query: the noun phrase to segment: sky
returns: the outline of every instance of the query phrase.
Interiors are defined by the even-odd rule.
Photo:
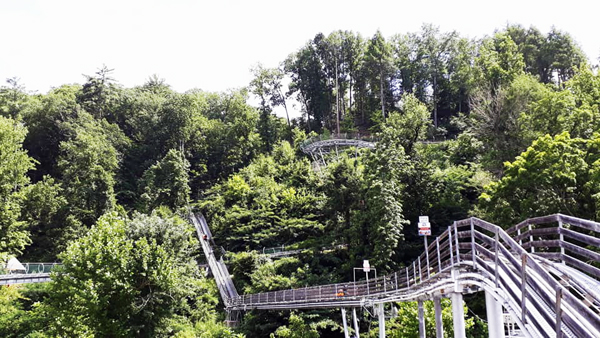
[[[457,30],[463,37],[480,38],[510,24],[533,25],[545,34],[553,26],[572,35],[593,63],[597,65],[600,54],[599,24],[600,2],[596,0],[543,1],[533,0],[504,0],[500,1],[470,0],[453,1],[445,0],[411,1],[349,0],[341,1],[319,0],[288,1],[276,0],[231,1],[227,0],[209,1],[174,0],[165,1],[143,0],[0,0],[0,28],[2,49],[0,53],[0,81],[17,76],[28,91],[42,93],[64,84],[86,82],[83,74],[92,75],[104,65],[113,70],[112,77],[125,87],[141,85],[155,73],[175,90],[181,92],[195,88],[211,91],[219,91],[246,86],[251,80],[250,68],[259,62],[268,67],[275,67],[291,53],[296,51],[319,32],[326,34],[339,29],[358,32],[369,38],[379,29],[386,37],[394,34],[419,31],[423,23],[432,23],[444,31]]]

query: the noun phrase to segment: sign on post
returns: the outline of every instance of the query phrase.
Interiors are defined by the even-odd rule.
[[[419,236],[430,236],[431,234],[431,227],[430,225],[428,216],[419,216],[419,221],[418,225],[419,231]]]

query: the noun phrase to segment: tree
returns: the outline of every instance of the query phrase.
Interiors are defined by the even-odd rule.
[[[8,117],[14,119],[20,119],[21,111],[27,106],[29,99],[24,87],[20,82],[19,84],[20,78],[14,77],[6,80],[8,86],[4,86],[0,87],[0,116]]]
[[[273,122],[277,119],[273,115],[273,109],[275,105],[283,105],[286,111],[288,127],[290,127],[289,115],[287,111],[287,107],[285,103],[285,98],[281,91],[281,81],[284,75],[277,69],[265,69],[261,64],[257,64],[252,70],[254,77],[250,84],[250,91],[260,99],[260,116],[258,124],[258,129],[264,145],[264,151],[270,152],[277,138],[277,132],[276,127]]]
[[[495,89],[505,86],[509,83],[517,76],[523,73],[525,66],[522,54],[518,52],[518,47],[508,34],[504,33],[497,33],[491,38],[485,39],[482,43],[479,49],[479,55],[475,60],[475,64],[477,68],[479,83],[495,93]]]
[[[397,129],[397,133],[398,140],[408,155],[412,155],[414,150],[415,143],[424,139],[429,126],[430,126],[429,117],[429,113],[426,106],[412,94],[406,94],[402,96],[401,103],[402,114],[396,114],[394,121],[390,121],[389,125]]]
[[[534,131],[523,126],[531,123],[526,122],[525,117],[529,116],[536,119],[536,116],[530,112],[535,102],[541,98],[546,90],[536,79],[528,75],[521,75],[505,86],[498,87],[494,90],[490,89],[481,89],[471,97],[471,116],[469,130],[477,139],[483,142],[485,148],[484,159],[488,168],[498,173],[502,168],[502,163],[512,159],[525,149],[532,140],[527,138],[526,133]]]
[[[150,337],[160,332],[161,326],[169,323],[168,319],[174,319],[177,313],[186,314],[186,304],[198,290],[196,279],[198,275],[197,265],[193,260],[192,252],[197,244],[192,240],[192,230],[189,224],[173,216],[155,214],[151,216],[137,215],[130,219],[111,213],[102,217],[86,236],[72,243],[60,257],[63,264],[62,268],[53,273],[50,296],[46,304],[51,320],[49,330],[59,336],[78,336],[83,335],[121,337],[131,336]]]
[[[566,131],[553,137],[548,135],[541,137],[511,163],[506,163],[503,177],[498,181],[489,184],[479,198],[482,216],[491,221],[504,226],[514,225],[523,219],[555,213],[563,213],[588,219],[598,219],[600,184],[598,170],[600,163],[600,140],[597,134],[591,139],[571,138]]]
[[[369,42],[365,54],[365,63],[364,67],[369,70],[370,86],[372,88],[373,94],[379,97],[381,112],[383,120],[387,117],[386,112],[386,108],[391,106],[389,102],[393,102],[389,87],[390,79],[393,69],[392,58],[391,60],[392,53],[391,48],[388,42],[387,43],[379,30]],[[376,95],[375,88],[379,91]]]
[[[189,177],[189,163],[181,152],[174,149],[171,149],[162,160],[153,165],[145,171],[141,181],[141,188],[142,192],[141,197],[142,209],[148,212],[159,206],[166,206],[174,210],[188,205],[190,196]]]
[[[0,116],[0,199],[1,203],[0,210],[0,250],[0,254],[16,254],[21,253],[30,240],[26,229],[27,223],[21,220],[21,203],[24,190],[30,181],[26,174],[30,170],[34,168],[34,160],[28,156],[22,145],[27,132],[26,128],[22,125],[11,119]]]
[[[306,117],[307,129],[320,132],[324,122],[331,109],[330,95],[330,90],[327,86],[326,81],[326,76],[323,71],[323,67],[318,55],[315,44],[311,41],[302,48],[296,53],[290,55],[284,62],[284,69],[291,79],[291,83],[287,95],[296,95],[297,99],[303,106]]]
[[[420,37],[420,47],[423,51],[421,53],[425,62],[426,71],[431,79],[431,83],[433,91],[433,98],[432,102],[434,127],[438,127],[438,109],[439,89],[438,82],[447,74],[450,61],[456,47],[457,33],[453,32],[440,35],[439,28],[428,25],[424,25]]]
[[[28,261],[35,261],[48,262],[55,261],[58,253],[63,248],[65,243],[61,241],[64,229],[68,223],[68,205],[61,186],[51,176],[45,176],[42,180],[34,184],[29,185],[24,191],[22,205],[21,219],[25,221],[29,226],[31,242],[24,254]]]
[[[58,162],[58,166],[61,171],[61,180],[72,214],[85,225],[90,226],[104,213],[114,208],[116,203],[114,189],[116,172],[119,166],[120,154],[116,147],[123,147],[127,141],[116,126],[94,120],[90,114],[82,113],[78,119],[69,123],[70,136],[68,140],[64,141],[60,144],[60,154]]]
[[[95,73],[95,76],[84,75],[87,81],[83,86],[80,93],[78,93],[77,98],[78,103],[88,112],[96,118],[106,118],[111,122],[115,122],[115,107],[117,102],[120,89],[114,82],[114,79],[109,76],[115,69],[110,69],[105,65]]]

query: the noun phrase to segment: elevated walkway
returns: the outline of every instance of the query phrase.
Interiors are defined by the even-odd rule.
[[[600,263],[600,254],[588,247],[600,248],[600,223],[557,214],[545,217],[529,219],[505,231],[500,227],[476,218],[471,218],[456,222],[430,244],[427,249],[412,265],[388,275],[366,281],[340,283],[238,296],[229,301],[229,310],[252,310],[323,308],[341,308],[371,306],[376,307],[386,303],[409,301],[421,301],[482,291],[510,313],[525,337],[600,337],[600,270],[593,265]]]

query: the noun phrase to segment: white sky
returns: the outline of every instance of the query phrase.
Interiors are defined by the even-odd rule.
[[[249,68],[258,62],[273,68],[319,32],[326,34],[338,29],[356,31],[369,38],[379,28],[386,37],[394,34],[418,31],[423,23],[433,23],[445,31],[457,30],[463,36],[482,37],[509,23],[519,23],[527,27],[533,25],[546,34],[552,25],[571,34],[595,65],[600,55],[599,23],[600,2],[596,0],[543,1],[535,0],[501,0],[492,2],[483,0],[365,1],[346,0],[342,1],[314,0],[292,1],[237,0],[205,1],[179,0],[162,1],[150,0],[0,0],[0,85],[7,78],[18,77],[28,90],[44,93],[53,87],[68,83],[84,83],[83,73],[91,75],[104,64],[115,69],[113,76],[119,83],[127,87],[143,84],[150,75],[157,74],[180,93],[194,87],[209,91],[218,91],[246,86],[251,78]]]

